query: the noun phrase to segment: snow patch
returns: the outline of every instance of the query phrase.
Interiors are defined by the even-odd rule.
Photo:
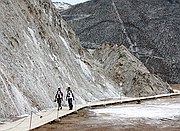
[[[57,9],[61,10],[61,11],[69,9],[71,6],[70,4],[63,2],[53,2],[53,3]]]

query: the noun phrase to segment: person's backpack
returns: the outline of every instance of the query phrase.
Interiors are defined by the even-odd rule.
[[[58,90],[56,94],[56,98],[62,98],[62,96],[63,96],[61,91]]]
[[[73,96],[73,94],[71,90],[67,91],[67,96],[68,98],[72,98]]]

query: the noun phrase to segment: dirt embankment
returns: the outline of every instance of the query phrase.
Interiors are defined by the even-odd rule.
[[[180,90],[180,84],[170,84],[170,86],[174,89]]]

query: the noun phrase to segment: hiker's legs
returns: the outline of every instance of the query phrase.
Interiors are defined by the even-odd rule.
[[[69,98],[68,101],[69,109],[72,110],[73,106],[72,102],[72,98]]]
[[[59,98],[57,99],[58,107],[58,111],[60,107],[61,110],[62,108],[61,103],[61,99]]]

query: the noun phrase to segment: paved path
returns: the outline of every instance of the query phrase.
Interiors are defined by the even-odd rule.
[[[82,108],[99,106],[116,104],[121,103],[136,101],[140,102],[142,100],[154,99],[158,98],[171,96],[180,95],[180,91],[175,90],[176,93],[175,93],[159,95],[146,97],[134,98],[127,98],[108,100],[101,101],[89,103],[82,105],[76,105],[74,109],[75,110],[68,110],[68,107],[63,107],[63,109],[59,111],[56,111],[58,110],[54,108],[47,111],[43,111],[36,113],[31,113],[33,114],[25,117],[16,121],[3,124],[0,124],[0,131],[26,131],[30,129],[33,129],[48,123],[61,117],[63,117],[76,111],[82,109]],[[31,124],[30,126],[30,122],[31,120]],[[31,117],[31,115],[32,116],[32,120]]]

